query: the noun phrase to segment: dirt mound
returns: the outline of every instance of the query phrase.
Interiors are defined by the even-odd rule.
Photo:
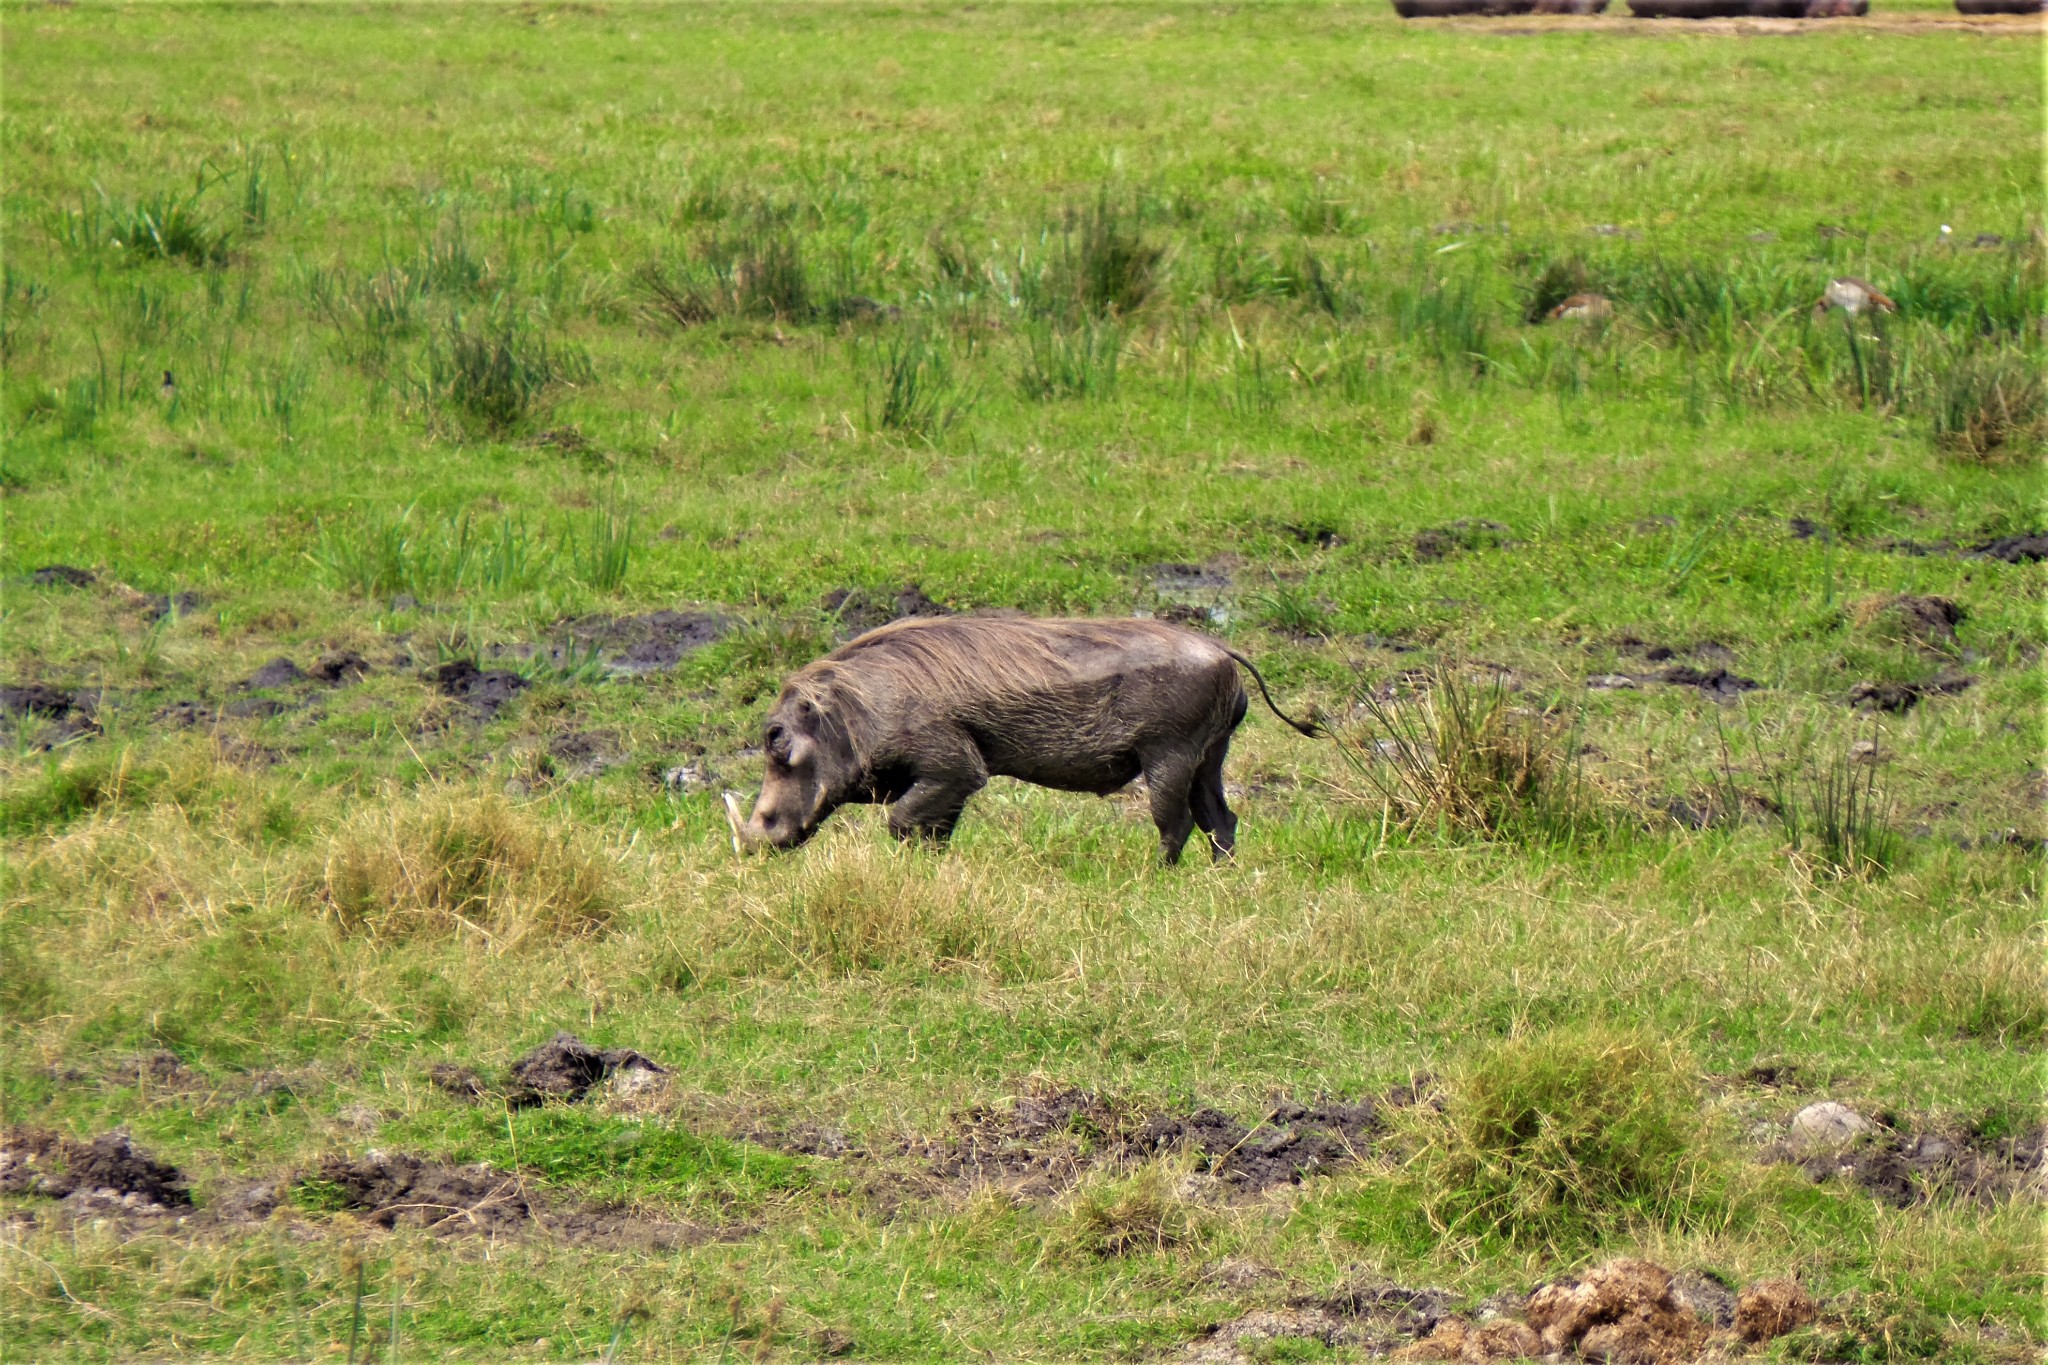
[[[368,675],[371,670],[369,663],[360,653],[352,650],[337,650],[323,653],[310,671],[310,676],[316,680],[331,685],[337,685],[356,680]]]
[[[1528,1327],[1540,1334],[1542,1347],[1557,1352],[1572,1350],[1589,1359],[1657,1365],[1693,1360],[1705,1342],[1708,1328],[1677,1300],[1672,1272],[1653,1263],[1624,1257],[1597,1267],[1578,1281],[1561,1281],[1539,1287],[1530,1297],[1524,1314]]]
[[[260,690],[282,688],[307,680],[307,675],[287,657],[279,656],[266,663],[240,685],[246,690]]]
[[[605,1078],[621,1072],[637,1072],[652,1076],[667,1075],[667,1070],[634,1049],[594,1049],[566,1031],[560,1033],[515,1061],[508,1071],[507,1100],[515,1107],[536,1105],[554,1099],[572,1103]]]
[[[429,670],[427,676],[440,693],[466,703],[482,718],[489,718],[531,685],[523,675],[507,670],[481,670],[474,660],[458,659]]]
[[[332,1191],[333,1203],[387,1229],[404,1226],[443,1230],[500,1233],[518,1230],[535,1215],[519,1177],[482,1165],[455,1167],[410,1154],[373,1152],[359,1158],[331,1157],[321,1163],[316,1177]]]
[[[207,600],[197,592],[186,591],[173,594],[143,595],[142,600],[145,621],[153,622],[169,617],[186,615],[205,605]]]
[[[1426,1337],[1394,1353],[1392,1359],[1403,1361],[1482,1361],[1527,1359],[1545,1354],[1544,1340],[1525,1322],[1504,1317],[1476,1325],[1462,1318],[1447,1318]]]
[[[570,780],[581,780],[596,776],[626,761],[619,736],[609,731],[570,731],[558,735],[549,741],[546,752],[547,765],[553,776]]]
[[[1817,1305],[1799,1281],[1790,1279],[1757,1281],[1743,1290],[1736,1303],[1732,1324],[1741,1339],[1754,1345],[1767,1342],[1814,1321],[1818,1313]]]
[[[2048,557],[2048,532],[2036,532],[1997,538],[1979,543],[1966,552],[1967,557],[1991,559],[2010,564],[2037,562]]]
[[[37,1195],[60,1199],[77,1194],[116,1198],[133,1207],[177,1207],[192,1203],[184,1180],[176,1167],[157,1161],[135,1145],[125,1132],[116,1130],[82,1142],[34,1127],[13,1127],[0,1136],[0,1193]]]
[[[1946,646],[1955,643],[1955,629],[1968,615],[1958,603],[1946,597],[1899,594],[1869,598],[1855,605],[1852,615],[1859,625],[1878,629],[1926,645]]]
[[[596,615],[565,622],[566,634],[575,645],[600,653],[609,671],[634,676],[673,669],[687,655],[722,639],[732,629],[730,619],[718,613],[662,610],[635,616],[617,617]]]
[[[0,715],[33,716],[61,720],[78,709],[76,692],[46,684],[25,684],[17,686],[0,686]]]
[[[952,614],[948,608],[930,598],[919,585],[911,584],[905,586],[891,598],[872,595],[859,588],[852,587],[832,590],[819,600],[819,610],[837,619],[837,635],[850,638],[894,621],[916,617],[944,616]]]

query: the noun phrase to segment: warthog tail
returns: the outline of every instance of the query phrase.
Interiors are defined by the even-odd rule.
[[[1268,707],[1278,718],[1303,735],[1312,738],[1321,737],[1329,733],[1326,727],[1315,721],[1301,721],[1289,716],[1279,708],[1272,698],[1262,675],[1249,658],[1233,649],[1224,646],[1225,653],[1249,671],[1257,684],[1260,692]]]

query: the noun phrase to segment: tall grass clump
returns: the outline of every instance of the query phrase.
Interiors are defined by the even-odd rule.
[[[869,426],[935,440],[963,416],[973,401],[956,376],[951,351],[943,337],[918,324],[899,328],[865,346],[868,387],[867,417]]]
[[[1404,1173],[1420,1182],[1420,1206],[1437,1236],[1459,1240],[1500,1240],[1524,1246],[1563,1248],[1582,1245],[1635,1222],[1667,1227],[1687,1225],[1713,1203],[1718,1183],[1696,1065],[1685,1049],[1640,1030],[1580,1024],[1487,1047],[1453,1070],[1445,1082],[1441,1112],[1421,1106],[1405,1116],[1414,1150]]]
[[[616,591],[623,584],[633,556],[635,530],[633,514],[614,507],[606,507],[598,510],[584,525],[571,529],[572,551],[579,579],[592,588],[606,592]]]
[[[335,589],[371,599],[406,592],[423,599],[436,594],[468,589],[507,594],[532,588],[555,571],[556,550],[546,534],[513,517],[486,522],[469,511],[437,518],[422,515],[414,504],[398,509],[373,509],[337,523],[321,522],[311,559]],[[631,528],[614,524],[585,533],[577,547],[587,558],[584,568],[604,576],[615,569],[621,579],[630,553]]]
[[[1396,333],[1402,342],[1416,345],[1445,369],[1483,375],[1490,365],[1491,318],[1486,306],[1480,273],[1474,268],[1453,277],[1433,277],[1425,263],[1419,266],[1414,279],[1396,291],[1394,313]]]
[[[432,341],[427,349],[425,396],[436,408],[451,408],[466,422],[496,434],[513,429],[539,410],[552,387],[585,379],[589,368],[577,351],[550,344],[541,328],[514,314],[476,325],[456,318]]]
[[[1933,440],[1941,449],[1964,459],[1983,462],[2037,458],[2048,438],[2048,384],[2044,384],[2040,360],[2017,350],[2003,348],[1956,356],[1930,379],[1926,401]]]
[[[196,266],[222,265],[228,258],[233,230],[216,227],[201,211],[197,193],[185,196],[160,194],[148,200],[118,207],[109,207],[103,220],[106,244],[148,258],[183,261]]]
[[[501,798],[432,790],[357,814],[342,825],[330,838],[321,882],[325,903],[344,932],[388,940],[474,934],[493,950],[509,948],[525,938],[587,934],[604,927],[617,901],[606,858],[583,840]]]
[[[1119,361],[1124,342],[1124,331],[1112,320],[1088,318],[1075,327],[1064,327],[1052,321],[1036,321],[1026,330],[1023,362],[1018,381],[1024,396],[1041,401],[1070,398],[1091,399],[1109,397],[1116,389]]]
[[[1032,310],[1046,316],[1127,317],[1143,306],[1155,290],[1166,254],[1165,248],[1147,240],[1139,229],[1135,207],[1123,204],[1104,187],[1090,206],[1068,214],[1058,230],[1059,250],[1046,269],[1027,280]]]
[[[1338,732],[1339,751],[1359,785],[1339,784],[1339,792],[1355,801],[1377,806],[1405,832],[1449,838],[1516,838],[1565,841],[1605,831],[1607,824],[1580,771],[1574,730],[1564,732],[1549,718],[1512,705],[1501,674],[1476,684],[1456,665],[1440,664],[1430,669],[1413,694],[1391,699],[1368,693],[1361,701],[1365,723]]]
[[[1904,840],[1893,824],[1894,801],[1878,786],[1878,762],[1858,762],[1848,749],[1829,758],[1782,765],[1770,778],[1776,816],[1792,850],[1832,877],[1878,876],[1888,871],[1904,853]]]

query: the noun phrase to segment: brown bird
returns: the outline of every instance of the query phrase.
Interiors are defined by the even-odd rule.
[[[1854,317],[1868,311],[1897,312],[1895,303],[1867,282],[1853,277],[1838,277],[1829,281],[1821,297],[1813,306],[1813,318],[1819,322],[1831,311],[1838,310]]]
[[[1547,317],[1552,320],[1583,319],[1602,319],[1612,317],[1614,312],[1613,304],[1608,298],[1596,293],[1577,293],[1567,297],[1548,312]]]

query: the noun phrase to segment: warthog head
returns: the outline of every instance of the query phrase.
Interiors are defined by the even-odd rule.
[[[809,839],[823,821],[845,801],[859,771],[844,723],[828,694],[794,686],[786,688],[767,718],[764,734],[765,782],[750,818],[738,832],[743,842],[757,847],[794,848]]]

